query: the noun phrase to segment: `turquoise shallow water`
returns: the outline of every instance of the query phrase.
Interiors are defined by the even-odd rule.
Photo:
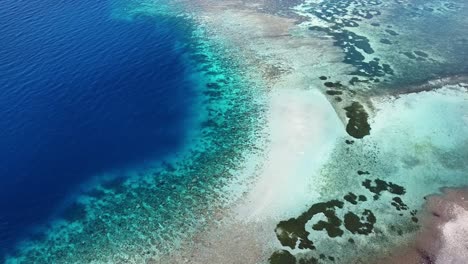
[[[326,258],[331,257],[338,263],[376,263],[389,254],[401,254],[402,250],[410,248],[407,244],[419,229],[421,224],[432,213],[424,210],[424,206],[427,196],[437,193],[444,187],[466,187],[468,183],[466,171],[468,164],[467,140],[468,126],[466,119],[468,115],[468,97],[465,86],[452,85],[435,91],[423,92],[378,99],[374,99],[377,113],[370,124],[372,128],[370,135],[359,141],[348,136],[340,139],[329,161],[323,168],[316,184],[320,186],[321,199],[311,202],[310,209],[293,218],[280,221],[277,227],[277,237],[286,250],[303,248],[295,252],[298,259],[325,259],[324,263],[331,262]],[[433,260],[437,259],[438,251],[428,252]],[[463,239],[454,239],[447,243],[463,243]],[[438,243],[438,238],[434,238],[431,242]],[[300,242],[297,247],[294,241]],[[456,229],[464,230],[461,226]]]
[[[401,254],[392,250],[404,248],[419,229],[422,221],[431,213],[423,210],[427,196],[439,192],[442,187],[464,187],[468,185],[467,167],[468,113],[467,74],[468,70],[466,61],[468,48],[466,40],[468,22],[464,15],[468,7],[465,1],[306,1],[296,9],[297,13],[304,16],[304,24],[314,37],[332,39],[334,45],[343,52],[343,63],[352,66],[353,70],[346,74],[338,74],[331,70],[328,76],[316,76],[336,110],[346,116],[345,126],[349,136],[340,139],[315,184],[321,187],[321,199],[311,201],[308,209],[294,217],[279,222],[276,231],[280,251],[272,255],[272,259],[297,259],[299,263],[381,263],[386,254]],[[438,251],[421,253],[429,263],[437,263]],[[452,243],[465,243],[454,238]],[[465,227],[455,227],[461,230]]]

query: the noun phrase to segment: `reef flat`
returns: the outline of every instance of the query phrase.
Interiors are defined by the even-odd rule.
[[[171,264],[186,260],[196,263],[347,263],[373,263],[375,254],[383,258],[393,252],[390,248],[408,244],[420,228],[419,214],[425,196],[437,192],[444,186],[463,186],[467,184],[465,151],[467,128],[467,94],[465,76],[464,50],[459,41],[450,46],[436,34],[425,34],[415,24],[429,24],[423,12],[431,12],[426,6],[440,3],[424,3],[365,1],[314,1],[279,3],[223,1],[201,1],[197,12],[213,34],[231,44],[231,52],[241,57],[251,73],[259,72],[269,91],[270,100],[267,106],[267,149],[253,188],[227,213],[225,218],[208,232],[197,236],[198,245],[189,244],[185,247],[189,254],[167,259]],[[447,19],[456,12],[442,4],[430,22],[445,24],[456,38],[463,38],[466,22],[464,18]],[[400,14],[398,10],[413,5],[421,14]],[[417,63],[399,51],[410,47]],[[311,104],[302,111],[297,111],[308,99]],[[447,46],[435,49],[427,43],[434,43]],[[466,8],[465,4],[457,2],[455,10]],[[406,28],[405,20],[415,20]],[[329,103],[319,101],[324,96]]]
[[[205,112],[200,121],[201,130],[188,150],[173,160],[147,171],[134,172],[138,176],[104,183],[79,199],[67,218],[51,227],[44,236],[22,246],[17,256],[10,258],[9,263],[89,263],[375,263],[375,255],[387,262],[394,254],[394,249],[412,245],[420,229],[425,197],[438,192],[444,187],[460,187],[468,185],[468,100],[466,32],[468,22],[462,15],[468,8],[464,1],[412,1],[342,0],[271,1],[199,0],[177,2],[177,9],[168,11],[152,1],[140,3],[129,13],[136,15],[166,14],[186,17],[195,27],[192,59],[201,65]],[[458,207],[457,215],[466,216],[466,205]],[[413,259],[419,260],[427,255],[418,253]],[[445,41],[452,35],[455,41]]]

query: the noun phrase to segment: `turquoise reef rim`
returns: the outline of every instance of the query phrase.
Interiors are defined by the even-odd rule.
[[[199,72],[195,77],[200,84],[201,101],[196,111],[202,111],[198,120],[199,131],[195,132],[184,150],[166,161],[146,162],[143,168],[139,165],[119,173],[125,177],[115,177],[112,171],[89,186],[88,191],[82,194],[66,208],[62,217],[46,226],[33,239],[25,241],[19,246],[16,254],[7,258],[6,263],[98,263],[102,262],[123,263],[144,263],[177,248],[181,241],[213,218],[216,211],[224,206],[223,202],[230,195],[222,189],[242,165],[246,155],[258,153],[259,136],[262,120],[261,89],[251,89],[258,84],[238,74],[238,64],[233,57],[227,57],[223,52],[222,43],[215,43],[207,38],[202,28],[187,16],[181,16],[173,19],[183,19],[190,29],[191,33],[190,43],[180,43],[191,47],[186,61],[198,66]],[[171,16],[165,8],[149,9],[139,6],[130,12],[126,19],[131,19],[140,15],[158,15]]]

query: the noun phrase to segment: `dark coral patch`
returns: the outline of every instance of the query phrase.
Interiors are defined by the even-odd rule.
[[[389,34],[393,36],[395,36],[400,35],[398,33],[392,30],[388,29],[384,30]]]
[[[362,138],[370,133],[371,128],[368,122],[368,115],[363,106],[358,102],[354,102],[349,106],[348,106],[343,109],[346,110],[346,115],[349,119],[348,123],[346,127],[346,130],[348,134],[355,138]]]
[[[392,200],[391,205],[392,205],[399,211],[404,210],[408,210],[408,206],[404,203],[400,197],[394,197]]]
[[[326,230],[329,237],[333,238],[334,237],[341,236],[343,235],[343,231],[339,228],[341,226],[341,222],[342,222],[336,215],[335,211],[333,210],[328,210],[324,212],[323,213],[327,219],[327,221],[320,220],[315,224],[312,227],[312,229],[317,231]]]
[[[331,95],[342,95],[343,93],[342,91],[332,90],[328,90],[327,89],[326,94]]]
[[[320,76],[319,79],[322,80],[327,80],[327,77],[325,76]]]
[[[358,198],[354,193],[350,192],[344,196],[344,199],[350,203],[356,205],[357,203],[357,198]]]
[[[411,59],[416,59],[417,58],[413,53],[409,52],[403,52],[404,55]]]
[[[352,212],[349,212],[345,214],[344,219],[344,224],[345,226],[351,233],[356,234],[366,235],[370,234],[373,230],[374,225],[376,221],[376,219],[374,215],[371,211],[366,209],[362,214],[362,216],[360,217]]]
[[[359,175],[368,175],[371,174],[367,171],[358,170],[357,173]]]
[[[296,262],[296,258],[289,252],[285,250],[278,250],[273,253],[269,259],[270,264],[295,264]]]
[[[306,248],[313,250],[316,247],[312,244],[314,243],[308,239],[309,232],[306,231],[304,227],[305,223],[302,223],[294,218],[288,219],[290,220],[280,222],[275,229],[276,235],[281,244],[286,247],[290,247],[291,249],[295,249],[297,241],[300,240],[299,248],[303,249]]]
[[[309,256],[310,257],[302,258],[300,259],[298,263],[301,264],[319,264],[319,263],[318,259],[317,259],[313,257]]]
[[[393,43],[388,39],[382,38],[384,39],[380,39],[380,43],[387,44],[387,45],[391,45]]]
[[[399,185],[395,184],[391,182],[387,182],[379,179],[374,180],[374,185],[371,180],[367,179],[366,180],[362,182],[362,185],[370,191],[374,193],[375,193],[374,199],[377,200],[380,196],[382,191],[387,191],[393,194],[400,195],[402,195],[406,193],[406,192],[405,188]]]
[[[383,71],[387,74],[393,75],[394,73],[394,71],[389,64],[384,64],[386,63],[382,64]]]
[[[422,51],[414,51],[415,54],[421,57],[427,58],[429,55],[426,53]]]
[[[325,82],[324,85],[325,86],[329,88],[340,88],[344,86],[339,82]]]
[[[427,7],[423,7],[424,12],[425,11],[432,12],[435,10],[433,8]]]
[[[331,213],[325,213],[328,211],[334,211],[336,207],[341,208],[343,207],[344,203],[338,200],[333,200],[321,203],[317,203],[313,205],[305,212],[296,218],[292,218],[288,220],[280,222],[277,226],[275,230],[278,239],[283,246],[286,246],[292,249],[296,248],[296,244],[299,240],[299,248],[302,249],[308,248],[313,250],[315,247],[308,237],[310,233],[306,231],[305,226],[308,221],[315,215],[321,213],[331,215]]]
[[[367,54],[373,54],[374,52],[367,37],[359,35],[349,30],[343,29],[339,26],[328,28],[316,26],[313,26],[308,29],[315,31],[324,32],[328,35],[332,36],[335,40],[334,45],[339,47],[344,51],[345,55],[343,62],[354,66],[358,69],[351,74],[355,75],[368,77],[383,76],[386,74],[393,74],[393,70],[380,64],[377,59],[366,63],[364,56],[361,51]],[[319,16],[325,15],[320,13]]]

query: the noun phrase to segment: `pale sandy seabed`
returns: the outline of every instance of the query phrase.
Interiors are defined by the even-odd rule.
[[[170,251],[146,258],[145,263],[193,263],[202,264],[296,263],[286,261],[274,262],[274,253],[284,249],[300,263],[467,263],[468,208],[465,189],[446,189],[442,195],[427,196],[439,193],[442,187],[462,187],[468,184],[468,83],[466,75],[461,74],[422,81],[394,90],[386,90],[384,85],[396,85],[387,67],[378,81],[369,76],[358,78],[372,81],[348,84],[358,66],[343,62],[348,53],[334,43],[334,39],[328,35],[309,30],[310,26],[330,26],[331,22],[308,15],[306,11],[324,2],[319,0],[294,3],[267,1],[222,1],[200,0],[189,4],[188,12],[205,31],[205,35],[210,41],[222,43],[224,52],[239,63],[243,77],[256,84],[252,89],[261,89],[265,96],[258,99],[263,108],[266,124],[258,132],[263,138],[261,151],[252,155],[227,185],[222,186],[222,204],[213,216],[199,221],[203,227],[191,233]],[[377,54],[389,64],[395,76],[403,78],[410,66],[400,63],[406,55],[421,63],[431,60],[435,65],[446,58],[424,44],[425,52],[395,55],[394,50],[413,47],[401,40],[403,45],[386,50],[385,44],[378,41],[383,33],[368,31],[372,26],[363,22],[363,27],[351,29],[369,38]],[[360,128],[349,128],[350,119],[356,118],[359,127],[365,119],[370,125],[370,135]],[[158,7],[152,10],[147,2],[143,12],[167,12]],[[142,263],[143,258],[128,256],[128,262]],[[364,62],[372,61],[372,55],[362,52],[365,56]],[[382,11],[380,23],[391,16]],[[392,33],[385,33],[388,38],[398,38]],[[355,102],[355,109],[345,110]],[[394,34],[400,28],[392,27]]]
[[[314,20],[301,23],[300,18],[289,18],[265,12],[268,4],[262,2],[202,1],[197,12],[200,20],[213,35],[232,45],[229,51],[237,54],[245,64],[246,71],[255,78],[259,78],[268,86],[267,121],[268,148],[259,162],[261,168],[255,171],[256,180],[248,191],[226,211],[224,218],[169,257],[161,259],[161,263],[265,263],[275,250],[287,249],[299,259],[310,259],[301,263],[395,263],[467,263],[466,232],[468,219],[466,193],[448,189],[445,198],[431,197],[426,205],[427,210],[419,212],[426,195],[439,192],[439,188],[446,186],[462,186],[467,184],[468,100],[466,76],[454,76],[413,85],[395,92],[381,91],[365,93],[357,89],[357,94],[343,94],[340,102],[325,94],[323,83],[318,77],[325,76],[344,83],[354,69],[351,65],[341,63],[344,54],[328,37],[314,36],[307,32],[307,25],[314,25]],[[297,217],[315,203],[342,198],[346,193],[367,194],[362,182],[368,178],[375,181],[376,177],[401,185],[406,189],[401,206],[395,205],[391,191],[372,201],[372,196],[366,196],[366,201],[344,205],[336,213],[342,220],[346,211],[360,213],[367,208],[378,218],[372,230],[367,236],[345,231],[339,238],[330,238],[325,231],[312,231],[313,220],[326,219],[317,215],[308,222],[309,237],[317,248],[315,252],[281,245],[274,231],[279,221]],[[346,134],[345,127],[348,121],[343,106],[349,105],[353,101],[360,102],[370,116],[371,134],[363,139],[353,139]],[[438,208],[434,204],[436,199],[447,199],[453,210]],[[445,210],[442,217],[433,219],[433,210]],[[277,263],[294,263],[283,260]]]

